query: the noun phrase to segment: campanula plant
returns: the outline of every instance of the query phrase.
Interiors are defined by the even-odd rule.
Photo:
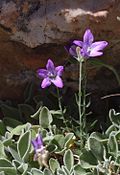
[[[63,81],[61,77],[64,70],[64,67],[62,66],[57,66],[56,68],[52,60],[50,59],[49,58],[46,65],[46,69],[38,69],[37,72],[39,77],[42,78],[43,78],[43,80],[41,84],[41,85],[42,88],[46,88],[52,84],[56,86],[57,92],[58,103],[61,114],[63,121],[66,126],[66,128],[68,128],[66,122],[64,115],[63,109],[62,108],[61,99],[59,91],[59,88],[63,88]]]
[[[103,55],[103,50],[109,44],[105,41],[94,41],[94,37],[90,29],[87,29],[83,36],[83,40],[74,40],[69,48],[67,47],[69,54],[75,59],[76,59],[79,66],[79,82],[78,95],[76,95],[77,109],[78,107],[77,114],[79,114],[79,121],[73,117],[67,115],[67,110],[65,111],[61,102],[61,97],[58,91],[64,87],[62,76],[64,69],[61,65],[56,67],[54,63],[50,58],[47,62],[46,68],[41,68],[37,70],[38,77],[42,79],[41,86],[42,90],[47,89],[51,86],[54,86],[57,90],[59,110],[50,110],[39,101],[39,98],[35,98],[37,112],[35,109],[25,102],[26,104],[18,105],[18,109],[9,107],[5,103],[1,108],[6,116],[4,121],[0,120],[0,174],[13,175],[38,175],[36,174],[43,175],[115,175],[120,174],[120,113],[112,109],[109,113],[109,117],[111,124],[106,131],[100,133],[96,132],[90,133],[87,130],[86,118],[87,114],[86,109],[87,105],[86,94],[86,62],[92,58]],[[20,114],[24,116],[28,116],[32,118],[32,122],[27,122],[25,125],[16,120],[10,120],[12,116]],[[65,117],[69,117],[74,118],[66,122]],[[64,121],[65,127],[64,129],[63,123]],[[60,127],[56,127],[58,123]],[[10,114],[11,109],[13,112]],[[5,113],[5,108],[7,112]],[[61,122],[61,118],[63,122]]]
[[[90,29],[87,29],[84,34],[83,37],[83,41],[79,40],[74,40],[69,48],[67,46],[67,49],[72,56],[78,61],[79,65],[79,90],[77,102],[79,114],[79,118],[80,132],[81,143],[80,144],[82,148],[82,146],[84,141],[84,137],[86,125],[86,115],[85,111],[86,101],[86,61],[90,58],[99,56],[103,55],[103,50],[108,44],[108,42],[104,41],[100,41],[94,42],[94,37]],[[84,64],[84,70],[83,67],[83,62]]]

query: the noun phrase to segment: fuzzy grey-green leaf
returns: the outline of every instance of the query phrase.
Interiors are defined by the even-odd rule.
[[[39,121],[39,125],[40,123],[41,127],[45,128],[49,128],[49,127],[52,122],[53,121],[52,116],[50,112],[47,107],[43,107],[40,112]]]
[[[3,171],[4,171],[6,175],[16,175],[16,171],[15,167],[10,163],[12,162],[10,162],[6,159],[4,159],[0,158],[0,172]]]
[[[118,150],[118,146],[117,141],[115,135],[112,135],[112,133],[109,137],[108,144],[108,148],[110,153],[116,156],[117,156]]]
[[[82,154],[80,156],[80,160],[82,168],[83,168],[87,169],[97,167],[95,166],[99,163],[98,162],[96,158],[92,153],[89,149],[89,151],[85,150],[84,150]]]
[[[94,138],[91,138],[91,136],[88,140],[88,146],[92,153],[96,158],[97,159],[101,161],[103,160],[103,156],[104,148],[101,142]]]
[[[0,141],[0,158],[6,158],[6,155],[4,149],[4,143],[3,145],[2,141]]]
[[[53,175],[51,171],[49,169],[45,168],[44,171],[44,175]]]
[[[69,171],[70,171],[74,164],[74,159],[72,151],[70,149],[66,151],[63,158],[64,165],[66,166]]]
[[[111,109],[109,112],[109,117],[111,121],[113,124],[114,125],[119,127],[120,123],[120,113],[116,113],[114,109]]]
[[[55,173],[55,171],[59,168],[60,168],[59,162],[55,159],[51,158],[49,161],[49,165],[52,172]]]
[[[31,133],[32,132],[28,131],[21,136],[20,137],[17,144],[17,148],[19,156],[24,160],[28,157],[29,151],[31,144]]]
[[[74,168],[75,175],[86,175],[86,170],[81,167],[81,165],[77,164],[79,165],[75,165]]]
[[[33,168],[31,169],[32,175],[43,175],[43,172],[40,170],[36,168]]]

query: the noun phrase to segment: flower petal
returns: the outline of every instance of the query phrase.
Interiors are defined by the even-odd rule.
[[[46,66],[47,70],[51,72],[54,72],[55,67],[53,61],[50,59],[49,59]]]
[[[99,52],[94,50],[90,52],[89,57],[95,57],[103,55],[103,52]]]
[[[87,29],[84,34],[83,38],[83,42],[89,45],[91,45],[94,39],[94,38],[93,34],[92,34],[90,29]]]
[[[81,47],[83,46],[83,42],[79,40],[74,40],[73,43],[74,44]]]
[[[48,71],[45,69],[39,69],[38,68],[37,73],[40,77],[45,78],[47,77]]]
[[[41,85],[42,88],[45,88],[51,85],[51,82],[49,78],[44,78]]]
[[[63,87],[63,83],[62,79],[58,76],[56,76],[56,78],[51,80],[52,83],[57,87],[62,88]]]
[[[92,51],[93,49],[97,51],[103,50],[108,44],[108,42],[104,41],[100,41],[92,43],[91,48]]]
[[[44,145],[43,144],[42,135],[41,137],[40,133],[36,139],[37,145],[38,143],[39,148],[42,148],[40,147]]]
[[[63,66],[57,66],[55,69],[56,72],[58,76],[61,76],[63,72],[64,68]]]
[[[74,56],[75,58],[77,56],[76,49],[77,46],[76,45],[72,45],[69,50],[70,55]]]

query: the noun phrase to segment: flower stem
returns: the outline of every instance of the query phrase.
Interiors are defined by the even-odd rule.
[[[57,93],[58,101],[58,105],[61,112],[62,118],[67,130],[68,131],[69,131],[66,121],[64,115],[61,102],[61,99],[58,87],[57,89]]]
[[[80,129],[80,133],[81,145],[82,147],[83,141],[83,132],[82,119],[82,106],[81,108],[82,104],[82,99],[81,101],[82,93],[82,62],[80,59],[79,64],[79,90],[78,99],[79,97],[78,101],[79,99],[78,104],[79,115]]]
[[[84,60],[83,74],[83,92],[82,96],[83,100],[83,108],[82,112],[83,120],[83,129],[86,130],[86,85],[87,81],[86,74],[86,60]]]

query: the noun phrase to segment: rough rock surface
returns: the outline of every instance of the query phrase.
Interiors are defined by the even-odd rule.
[[[101,58],[104,62],[111,64],[118,67],[120,66],[120,61],[119,57],[120,53],[120,21],[116,18],[120,16],[120,0],[75,0],[77,1],[69,0],[1,0],[0,3],[0,76],[0,99],[4,99],[11,98],[16,99],[21,97],[24,88],[27,82],[32,79],[35,79],[35,70],[39,67],[44,66],[48,58],[51,57],[55,60],[56,64],[64,64],[67,58],[67,54],[64,49],[63,46],[72,39],[78,38],[82,39],[82,36],[86,28],[90,28],[93,32],[96,40],[106,40],[109,42],[109,46],[105,52],[105,56]],[[93,91],[99,91],[99,89],[106,92],[117,87],[117,83],[113,75],[110,71],[103,69],[97,70],[89,65],[88,73],[89,81],[89,89]],[[66,67],[66,72],[64,76],[65,80],[69,80],[68,86],[76,86],[74,80],[76,81],[77,77],[77,71],[76,67],[70,66]]]
[[[120,0],[96,0],[98,1],[92,0],[79,0],[75,1],[71,0],[30,0],[32,1],[26,0],[11,0],[7,1],[4,0],[0,2],[1,5],[0,24],[9,29],[11,34],[12,39],[23,43],[29,47],[34,48],[42,44],[47,43],[62,43],[67,41],[72,38],[79,37],[83,34],[83,32],[86,28],[90,27],[95,31],[97,38],[105,38],[110,39],[114,37],[110,34],[115,35],[117,31],[117,35],[120,30],[119,28],[120,24],[117,20],[117,16],[119,16],[120,10]]]

